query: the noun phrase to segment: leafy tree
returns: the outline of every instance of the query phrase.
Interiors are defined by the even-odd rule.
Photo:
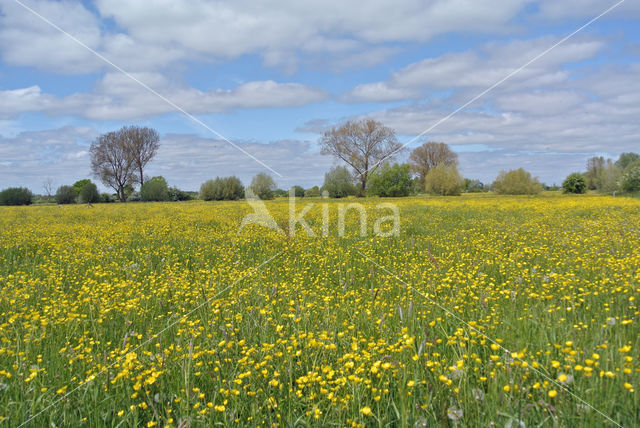
[[[325,132],[320,140],[321,153],[332,155],[348,164],[354,171],[360,182],[361,191],[364,195],[369,175],[384,161],[389,161],[402,149],[402,145],[398,143],[394,131],[375,120],[368,119],[359,121],[348,121],[342,125],[333,128]]]
[[[632,152],[625,152],[627,153],[622,153],[619,158],[615,163],[618,167],[624,170],[625,169],[630,165],[639,160],[640,160],[640,154]]]
[[[542,191],[542,187],[537,178],[532,177],[530,173],[521,168],[520,169],[507,171],[501,171],[492,186],[495,192],[499,194],[520,195],[526,195],[537,194]]]
[[[79,199],[81,203],[95,203],[100,201],[100,195],[97,188],[96,184],[89,182],[83,185],[79,193]]]
[[[236,200],[244,197],[244,188],[239,178],[234,176],[232,177],[222,178],[218,177],[214,180],[209,180],[202,184],[200,191],[200,198],[207,201],[214,200]]]
[[[305,191],[303,187],[296,185],[291,188],[295,197],[303,197]]]
[[[640,159],[628,165],[627,166],[621,178],[621,187],[623,191],[630,192],[635,192],[640,191]]]
[[[163,177],[159,176],[160,177],[154,177],[143,184],[140,189],[140,199],[143,201],[166,201],[169,199],[168,186],[166,181]]]
[[[617,166],[609,160],[606,166],[601,170],[599,182],[600,184],[598,191],[602,193],[612,193],[620,189],[621,177],[623,172],[622,169]]]
[[[274,199],[276,188],[277,190],[276,184],[272,177],[265,173],[259,173],[253,178],[249,188],[257,197],[263,200],[270,199]]]
[[[32,192],[28,189],[23,187],[5,188],[0,194],[0,205],[30,205],[33,200],[33,196]]]
[[[463,191],[467,193],[474,193],[483,192],[484,190],[484,184],[479,180],[475,179],[471,179],[465,178],[464,181],[463,187]]]
[[[422,184],[424,185],[426,176],[431,169],[440,164],[447,166],[457,166],[458,162],[458,157],[456,153],[451,150],[447,144],[434,142],[426,142],[412,151],[409,157],[409,162],[412,172],[417,175]]]
[[[564,179],[562,186],[564,194],[565,193],[581,194],[586,193],[587,187],[586,180],[583,174],[579,173],[572,173]]]
[[[273,192],[273,196],[276,197],[288,197],[288,192],[283,189],[278,188]]]
[[[335,198],[339,198],[357,194],[356,193],[356,188],[354,184],[353,176],[347,168],[343,166],[336,166],[326,173],[324,183],[321,189],[327,191],[330,197]]]
[[[100,202],[105,203],[111,203],[116,201],[115,196],[107,193],[101,193],[100,196]]]
[[[460,195],[464,182],[455,165],[448,165],[441,163],[430,169],[425,178],[425,190],[431,194],[445,196],[455,196]]]
[[[89,179],[83,179],[76,181],[73,185],[74,190],[75,188],[76,194],[77,195],[79,195],[83,187],[84,186],[92,181]]]
[[[409,164],[396,164],[391,165],[385,164],[370,175],[368,185],[368,194],[384,197],[393,197],[406,196],[410,194],[412,186],[412,182]]]
[[[314,187],[305,190],[304,196],[307,197],[317,197],[321,196],[321,192],[318,186],[312,186]]]
[[[57,190],[55,197],[57,204],[70,204],[75,203],[76,197],[77,196],[76,191],[73,186],[65,185],[61,185]]]
[[[192,199],[191,195],[187,192],[181,190],[176,187],[169,187],[168,190],[168,194],[169,200],[174,201],[187,201]]]

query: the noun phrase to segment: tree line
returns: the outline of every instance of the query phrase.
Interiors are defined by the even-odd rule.
[[[325,132],[319,140],[322,154],[331,155],[342,164],[334,167],[325,174],[323,185],[306,189],[295,185],[289,190],[295,197],[316,197],[324,195],[335,198],[359,196],[399,197],[422,193],[446,196],[459,195],[463,192],[493,191],[499,194],[538,194],[545,187],[525,169],[501,171],[491,185],[462,177],[458,170],[458,156],[447,144],[440,142],[425,142],[410,152],[407,163],[393,162],[405,149],[398,141],[394,130],[375,120],[366,119],[357,121],[348,121]],[[146,177],[144,172],[159,150],[159,134],[153,128],[126,126],[118,130],[100,135],[92,144],[89,151],[92,176],[114,190],[115,194],[99,193],[96,184],[87,179],[80,180],[72,185],[61,185],[52,196],[52,183],[50,178],[43,184],[47,195],[59,204],[140,201],[181,201],[198,198],[204,200],[235,200],[254,195],[262,199],[272,199],[290,193],[278,188],[272,177],[265,173],[257,174],[246,189],[238,177],[217,177],[202,183],[199,192],[188,192],[169,186],[164,176]],[[617,161],[600,157],[588,159],[585,172],[571,173],[561,185],[564,193],[584,193],[588,190],[604,193],[640,191],[640,155],[636,153],[622,153]],[[0,192],[0,205],[21,205],[33,203],[34,194],[27,188],[10,188]]]

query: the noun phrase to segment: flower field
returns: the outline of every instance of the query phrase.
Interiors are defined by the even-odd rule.
[[[142,203],[0,208],[0,426],[205,426],[214,424],[252,426],[535,426],[638,426],[640,422],[640,292],[640,200],[599,196],[496,197],[467,195],[457,198],[414,197],[391,200],[401,210],[401,235],[382,238],[370,233],[361,238],[356,212],[348,213],[345,237],[335,234],[339,200],[317,199],[305,218],[318,234],[313,238],[300,231],[291,237],[254,224],[239,230],[244,215],[251,211],[245,202]],[[277,200],[265,204],[278,223],[288,223],[289,201]],[[372,229],[380,199],[362,199],[370,218],[367,227]],[[327,208],[331,219],[328,238],[319,234],[323,213]]]

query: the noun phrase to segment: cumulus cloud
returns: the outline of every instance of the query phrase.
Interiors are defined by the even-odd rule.
[[[12,117],[25,112],[40,112],[50,115],[73,115],[96,120],[132,120],[177,111],[173,106],[125,75],[117,72],[104,74],[91,93],[78,93],[63,97],[58,97],[42,92],[40,87],[36,85],[25,88],[0,91],[0,95],[5,101],[0,107],[0,118]],[[278,83],[270,80],[249,82],[229,90],[202,91],[198,89],[177,84],[158,73],[136,73],[134,77],[153,89],[171,102],[192,114],[225,112],[245,108],[278,107],[300,106],[324,100],[329,96],[324,90],[307,86],[297,83]]]

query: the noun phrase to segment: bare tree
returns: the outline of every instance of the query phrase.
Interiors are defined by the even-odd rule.
[[[43,183],[43,187],[48,198],[51,198],[53,193],[54,183],[54,182],[53,178],[49,177],[47,177]]]
[[[144,178],[143,169],[147,164],[156,154],[159,147],[159,133],[153,129],[145,127],[129,126],[121,129],[122,135],[126,142],[127,151],[130,158],[136,171],[137,178],[134,180],[142,186],[144,183]]]
[[[121,202],[126,202],[125,187],[135,181],[134,177],[135,165],[131,156],[127,142],[126,132],[125,127],[117,131],[107,133],[99,136],[92,144],[90,148],[91,167],[93,175],[98,178],[106,185],[113,188],[116,192]]]
[[[409,162],[412,172],[417,174],[422,184],[424,185],[426,176],[431,169],[441,164],[445,166],[457,166],[458,162],[458,157],[456,153],[451,150],[447,144],[435,142],[426,142],[412,151],[409,158]]]
[[[331,129],[325,132],[320,140],[321,154],[330,154],[343,161],[352,167],[360,183],[362,194],[366,189],[368,176],[384,161],[390,160],[402,149],[402,145],[397,141],[394,130],[375,120],[367,119],[359,121],[348,121],[342,125]]]

